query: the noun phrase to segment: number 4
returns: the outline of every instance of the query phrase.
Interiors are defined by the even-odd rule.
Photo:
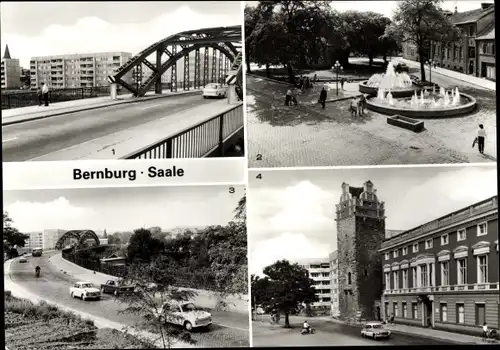
[[[259,173],[256,177],[258,179],[262,179],[262,174]]]

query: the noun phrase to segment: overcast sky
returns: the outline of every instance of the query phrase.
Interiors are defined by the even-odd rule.
[[[349,10],[368,11],[379,13],[387,17],[392,18],[393,11],[396,9],[398,1],[373,1],[332,1],[331,6],[332,8],[341,12]],[[495,1],[488,0],[464,1],[461,0],[457,1],[443,1],[442,8],[447,10],[454,11],[455,6],[457,6],[459,12],[463,12],[479,8],[481,7],[481,3],[492,3]],[[255,6],[260,2],[256,1],[246,1],[245,3],[251,6]]]
[[[262,173],[262,179],[255,179],[258,173],[249,172],[248,208],[249,264],[250,273],[261,273],[262,269],[279,259],[321,258],[336,250],[336,215],[335,211],[341,195],[341,184],[345,182],[354,187],[362,187],[364,182],[371,180],[377,192],[379,200],[385,202],[386,214],[386,229],[407,230],[497,194],[497,174],[495,166],[470,167],[383,168],[361,169],[301,170],[268,171]]]
[[[200,2],[163,1],[159,2],[136,1],[130,2],[111,2],[99,1],[97,2],[4,2],[0,3],[2,58],[7,43],[13,58],[19,58],[22,66],[28,69],[30,57],[35,56],[113,51],[124,51],[136,54],[153,43],[173,34],[187,30],[210,27],[228,26],[242,24],[241,2],[204,1]]]
[[[244,193],[244,186],[235,186],[235,193],[230,194],[228,186],[192,186],[188,187],[134,187],[112,188],[10,191],[3,191],[4,208],[13,220],[15,226],[22,232],[27,232],[48,229],[89,229],[99,232],[106,229],[108,234],[118,231],[131,231],[138,228],[158,226],[165,230],[178,227],[202,227],[210,225],[227,224],[234,216],[233,212]]]

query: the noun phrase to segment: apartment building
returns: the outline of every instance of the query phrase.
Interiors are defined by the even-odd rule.
[[[331,309],[331,298],[332,292],[331,292],[330,269],[330,263],[328,258],[311,258],[298,261],[297,262],[300,266],[306,269],[309,273],[310,278],[314,281],[314,287],[317,291],[318,301],[310,305],[313,310],[320,310],[327,311]]]
[[[25,248],[26,248],[30,251],[35,248],[43,248],[43,232],[41,231],[39,232],[32,232],[28,233],[29,237],[26,241]]]
[[[339,305],[338,284],[338,253],[339,252],[335,251],[329,254],[330,272],[330,286],[331,294],[330,315],[333,317],[340,317]]]
[[[131,59],[132,54],[125,52],[105,52],[103,53],[96,53],[63,55],[32,57],[30,61],[31,85],[31,89],[36,89],[42,82],[47,84],[54,89],[92,87],[109,86],[108,76],[114,74],[117,69]],[[128,83],[132,83],[132,72],[121,78]]]
[[[8,45],[6,45],[3,58],[2,57],[1,64],[0,74],[1,82],[1,89],[18,89],[22,86],[21,79],[21,68],[19,63],[19,59],[12,58],[9,50]]]
[[[430,42],[430,50],[427,54],[428,58],[432,59],[438,67],[444,68],[479,77],[495,80],[495,48],[494,43],[495,9],[493,3],[482,3],[481,8],[464,12],[458,12],[456,7],[454,13],[448,11],[447,14],[454,25],[461,29],[462,33],[462,37],[458,42],[454,43]],[[405,43],[403,49],[403,57],[409,59],[418,61],[418,51],[415,45],[410,43]],[[487,45],[484,51],[485,44]]]
[[[57,242],[67,231],[68,230],[56,229],[45,229],[43,232],[43,250],[49,250],[54,249]]]
[[[402,323],[464,333],[480,334],[484,321],[492,328],[499,328],[500,309],[499,299],[498,212],[498,197],[494,196],[387,239],[383,242],[380,251],[383,255],[384,287],[382,302],[384,317],[394,314],[396,323]]]

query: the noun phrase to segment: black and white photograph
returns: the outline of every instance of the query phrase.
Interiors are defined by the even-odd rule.
[[[203,347],[249,347],[249,333],[248,279],[245,187],[240,186],[146,187],[129,187],[3,191],[3,217],[6,350],[100,349],[153,349]]]
[[[491,344],[498,342],[499,316],[499,272],[497,171],[495,165],[469,166],[449,166],[394,167],[250,171],[248,189],[249,272],[251,281],[252,329],[252,346],[337,346]]]
[[[480,1],[403,0],[391,1],[245,1],[245,18],[246,114],[247,126],[249,168],[420,164],[491,163],[497,161],[496,126],[495,6],[492,0]]]
[[[59,2],[2,2],[1,40],[2,142],[4,162],[115,159],[200,158],[205,157],[244,157],[244,128],[242,74],[242,30],[243,18],[241,2],[201,1],[137,1]]]

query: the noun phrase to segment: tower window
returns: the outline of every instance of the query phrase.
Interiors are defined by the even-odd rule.
[[[348,284],[350,285],[352,283],[351,278],[351,272],[349,272],[348,275]]]
[[[368,276],[368,272],[367,269],[364,269],[364,276],[367,277]]]

